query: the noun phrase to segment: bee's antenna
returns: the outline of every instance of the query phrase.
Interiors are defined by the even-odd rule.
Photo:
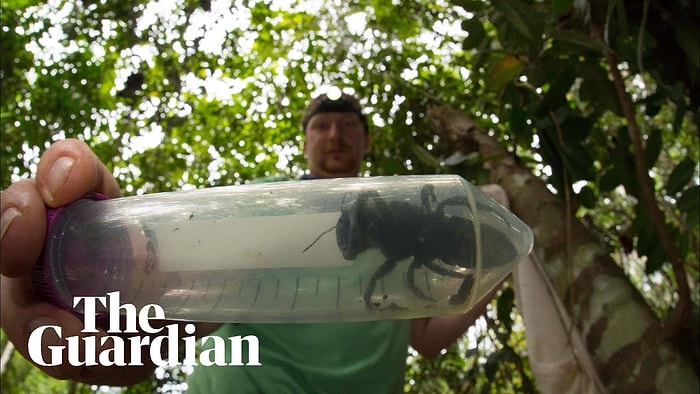
[[[322,233],[309,245],[301,252],[304,253],[309,249],[322,237],[326,234],[334,230],[337,226],[332,226],[332,227]]]

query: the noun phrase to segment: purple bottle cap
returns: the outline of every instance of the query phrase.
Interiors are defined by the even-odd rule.
[[[123,248],[128,247],[128,243],[124,243],[122,237],[113,234],[103,235],[96,231],[93,239],[73,242],[68,246],[64,246],[61,240],[66,232],[71,231],[71,219],[75,214],[77,205],[108,199],[110,197],[97,193],[90,193],[74,203],[54,209],[47,208],[47,230],[45,242],[41,257],[32,274],[32,282],[36,290],[43,295],[46,300],[77,315],[82,315],[80,308],[73,308],[73,296],[104,296],[107,291],[100,291],[109,287],[108,281],[114,281],[115,275],[109,274],[121,270],[109,255],[116,248]],[[115,245],[103,245],[106,242]],[[96,292],[102,294],[91,294]]]

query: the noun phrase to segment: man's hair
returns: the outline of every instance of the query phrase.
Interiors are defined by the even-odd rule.
[[[367,118],[358,99],[351,95],[344,93],[339,98],[335,99],[328,98],[327,94],[322,94],[312,99],[306,109],[302,121],[303,129],[304,133],[311,118],[318,113],[333,112],[350,112],[358,115],[363,125],[365,133],[368,133],[368,123]]]

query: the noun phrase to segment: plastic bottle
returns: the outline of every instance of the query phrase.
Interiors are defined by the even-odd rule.
[[[121,303],[161,305],[169,319],[220,322],[297,322],[352,321],[417,317],[464,312],[501,281],[533,247],[532,230],[499,204],[459,176],[439,175],[331,179],[250,184],[101,200],[89,197],[52,212],[42,263],[35,275],[35,283],[61,307],[81,313],[73,308],[73,296],[101,296],[119,290]]]

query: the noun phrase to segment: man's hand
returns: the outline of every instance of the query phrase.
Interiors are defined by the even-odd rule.
[[[1,276],[0,297],[2,311],[0,324],[20,353],[28,358],[27,344],[30,333],[39,326],[54,325],[62,327],[62,337],[81,336],[82,321],[74,315],[43,300],[32,287],[30,275],[40,257],[46,234],[47,221],[45,207],[59,207],[70,203],[90,192],[96,192],[112,197],[120,196],[119,186],[107,168],[85,144],[77,140],[63,140],[52,145],[42,156],[38,166],[36,179],[22,180],[11,185],[1,194],[0,270]],[[151,374],[154,368],[152,364],[141,367],[75,367],[65,362],[58,367],[39,367],[50,375],[60,379],[72,379],[88,383],[118,385],[132,384],[142,380]],[[66,345],[66,341],[57,337],[52,330],[46,330],[43,337],[44,359],[48,359],[47,345]],[[94,335],[101,336],[107,334],[103,331]],[[67,359],[67,353],[64,349],[63,360]]]

